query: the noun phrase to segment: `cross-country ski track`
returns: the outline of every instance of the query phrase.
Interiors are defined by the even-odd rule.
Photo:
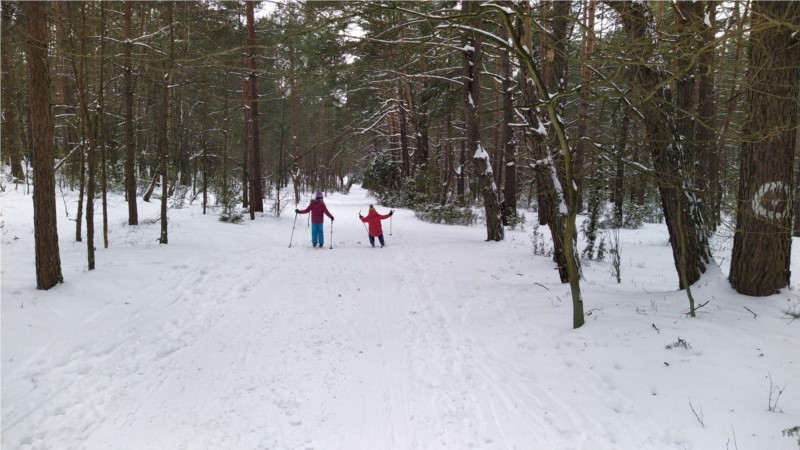
[[[423,223],[403,208],[383,224],[387,247],[372,249],[357,214],[375,200],[356,185],[349,194],[331,194],[325,200],[335,218],[331,245],[331,222],[325,218],[325,249],[311,249],[308,215],[298,216],[290,248],[294,213],[278,218],[266,213],[238,225],[226,224],[192,206],[171,210],[170,244],[157,245],[158,221],[136,227],[124,226],[124,201],[115,198],[111,247],[98,250],[97,271],[85,269],[85,244],[70,242],[73,222],[59,223],[65,283],[49,291],[30,290],[32,255],[14,253],[13,243],[4,248],[4,280],[24,287],[4,290],[2,448],[173,449],[497,449],[695,448],[679,430],[696,419],[669,412],[688,407],[682,385],[663,393],[661,359],[676,357],[675,371],[687,369],[695,354],[655,356],[652,370],[624,355],[652,353],[642,335],[652,335],[650,316],[635,324],[615,309],[633,311],[631,293],[642,295],[640,286],[609,287],[586,281],[587,297],[605,306],[604,316],[580,330],[572,330],[568,286],[560,283],[550,258],[531,255],[530,230],[508,230],[504,242],[485,242],[485,226],[450,226]],[[681,299],[669,278],[658,298]],[[679,303],[659,327],[674,330]],[[142,204],[143,217],[158,217],[158,204]],[[46,328],[48,338],[36,340],[38,330]],[[376,204],[382,214],[390,209]]]

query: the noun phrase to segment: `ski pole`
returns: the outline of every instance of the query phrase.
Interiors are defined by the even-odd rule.
[[[367,228],[366,223],[365,224],[362,220],[362,224],[364,227],[366,232],[369,234],[369,232]],[[359,215],[360,219],[362,217],[361,215],[361,211],[359,211]]]
[[[331,224],[330,241],[331,241],[330,245],[330,249],[334,248],[333,247],[332,245],[333,241],[333,222],[335,221],[331,220]]]
[[[390,217],[390,236],[392,236],[392,222],[393,214],[391,214]]]
[[[293,226],[292,233],[290,239],[289,248],[291,248],[293,237],[293,235],[295,228],[297,216],[297,214],[296,212]]]

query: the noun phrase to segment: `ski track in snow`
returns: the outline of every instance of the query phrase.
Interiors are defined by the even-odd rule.
[[[121,415],[106,412],[124,410],[116,406],[136,403],[159,389],[161,385],[145,385],[155,378],[162,384],[181,374],[175,374],[177,353],[201,342],[201,338],[225,315],[228,304],[246,297],[249,289],[247,279],[257,278],[266,268],[253,264],[246,266],[244,273],[237,273],[242,266],[228,263],[242,256],[236,255],[224,260],[209,261],[197,274],[187,269],[198,264],[173,264],[157,276],[159,284],[169,285],[171,280],[180,280],[171,289],[160,295],[163,308],[156,311],[137,311],[130,317],[130,321],[90,342],[63,361],[48,359],[46,349],[27,375],[29,380],[10,379],[11,383],[28,381],[33,384],[29,397],[34,406],[25,409],[32,412],[30,416],[5,416],[3,432],[20,436],[17,445],[38,448],[60,448],[63,444],[48,439],[48,434],[68,436],[78,449],[107,421],[123,428],[136,418],[136,409]],[[62,429],[64,414],[79,415],[66,424],[80,422],[81,428]],[[98,311],[81,323],[81,327],[92,328],[103,311]],[[123,379],[124,389],[119,389],[119,381]]]
[[[248,231],[210,241],[202,248],[181,248],[180,233],[195,233],[187,220],[168,246],[142,248],[142,252],[175,252],[175,256],[158,255],[145,267],[114,260],[104,262],[116,278],[130,269],[146,271],[154,283],[140,287],[120,279],[103,281],[79,269],[80,250],[67,248],[68,283],[60,288],[66,296],[81,297],[67,284],[87,282],[109,292],[109,300],[79,319],[80,336],[69,343],[49,342],[3,369],[3,397],[2,447],[20,449],[102,448],[137,449],[306,449],[683,448],[682,437],[665,431],[681,427],[668,416],[642,416],[630,392],[641,386],[620,386],[613,373],[626,371],[626,363],[615,358],[615,349],[599,347],[580,329],[535,327],[524,313],[546,314],[548,300],[559,323],[569,316],[564,289],[545,257],[533,262],[528,253],[508,251],[511,246],[529,246],[527,241],[482,242],[483,228],[430,225],[403,228],[403,222],[414,220],[411,212],[399,210],[392,225],[384,220],[387,248],[371,248],[356,215],[371,201],[360,188],[349,195],[337,195],[327,203],[336,218],[332,238],[330,221],[325,222],[325,249],[311,249],[306,216],[299,216],[291,247],[285,245],[291,218],[262,217],[245,225]],[[610,367],[594,367],[574,350],[581,347],[605,354]],[[479,246],[487,261],[483,267],[468,267],[459,258],[460,247],[473,254]],[[636,346],[636,327],[618,328],[625,345]],[[586,398],[598,399],[604,410],[581,408]],[[56,304],[51,313],[66,314]],[[562,379],[575,376],[574,384]]]

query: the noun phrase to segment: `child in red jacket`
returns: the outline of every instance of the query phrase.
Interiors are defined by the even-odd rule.
[[[361,221],[369,224],[369,239],[372,246],[375,247],[375,237],[378,237],[382,248],[385,244],[382,229],[381,220],[387,219],[393,215],[393,211],[391,211],[386,215],[382,215],[377,212],[373,205],[369,205],[369,210],[367,216],[365,217],[359,214]]]

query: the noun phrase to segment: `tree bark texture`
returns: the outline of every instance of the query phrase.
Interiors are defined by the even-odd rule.
[[[34,208],[34,228],[37,288],[47,290],[59,283],[63,282],[58,241],[55,196],[53,133],[49,96],[48,46],[50,38],[47,17],[47,1],[31,1],[22,3],[27,16],[28,46],[27,64],[29,78],[34,176],[35,187],[33,196]]]
[[[740,15],[739,8],[733,8],[733,20],[736,26],[735,39],[736,43],[733,60],[731,62],[731,84],[728,98],[720,103],[727,104],[726,111],[718,136],[716,150],[718,156],[717,171],[719,173],[716,184],[711,185],[715,195],[713,204],[714,218],[715,223],[721,223],[721,211],[723,191],[723,185],[720,180],[731,178],[727,172],[727,167],[732,165],[727,161],[731,160],[727,156],[727,143],[732,122],[742,96],[742,88],[739,78],[743,63],[743,57],[745,45],[744,38],[746,27],[746,23],[749,19],[750,0],[744,0],[744,11]]]
[[[480,121],[478,113],[480,102],[481,41],[479,35],[473,31],[467,31],[462,34],[462,57],[463,105],[466,124],[466,141],[472,155],[478,179],[478,188],[483,199],[486,219],[487,235],[487,241],[499,241],[504,239],[504,229],[502,225],[497,186],[494,182],[489,154],[482,145],[480,133]],[[480,7],[479,1],[467,1],[465,5],[467,13],[477,14]],[[477,25],[477,21],[473,21],[473,25]]]
[[[125,165],[125,184],[126,198],[128,205],[128,225],[138,225],[137,186],[135,169],[136,159],[134,131],[134,120],[133,111],[134,101],[133,92],[132,41],[132,0],[124,0],[123,5],[123,32],[125,40],[123,46],[124,51],[123,70],[124,111],[124,137],[126,154]]]
[[[741,155],[739,191],[737,201],[737,225],[735,233],[730,276],[731,285],[738,293],[754,296],[772,295],[789,284],[790,276],[791,234],[794,154],[796,149],[800,68],[800,40],[796,31],[800,22],[800,2],[787,2],[753,1],[748,77],[746,83],[746,115]]]
[[[514,110],[512,93],[513,85],[513,74],[510,53],[506,48],[500,55],[502,102],[502,121],[501,148],[504,153],[505,173],[503,194],[503,213],[504,217],[517,216],[517,199],[516,154],[517,144],[512,126]],[[499,33],[500,39],[508,40],[508,29],[500,23]]]
[[[537,202],[540,225],[547,225],[550,229],[553,242],[553,257],[561,283],[569,283],[569,276],[565,237],[565,211],[560,207],[566,203],[561,186],[561,179],[557,173],[556,163],[549,151],[547,143],[549,128],[544,125],[548,120],[545,112],[534,106],[541,103],[540,98],[547,94],[540,94],[538,90],[544,91],[548,90],[543,81],[544,76],[534,72],[536,68],[531,57],[528,53],[517,51],[521,67],[525,68],[521,73],[522,98],[524,107],[523,112],[528,123],[526,138],[530,144],[535,159],[534,174],[537,190]],[[519,35],[515,37],[519,48],[533,48],[533,29],[529,4],[525,5],[521,15],[523,18],[519,24]],[[541,89],[537,87],[534,78],[540,78]],[[542,53],[554,55],[543,48]]]
[[[263,193],[261,175],[261,157],[259,135],[258,101],[256,68],[256,42],[254,20],[254,2],[247,2],[247,37],[248,55],[247,59],[248,67],[248,114],[247,119],[248,127],[248,148],[250,177],[250,205],[251,219],[254,219],[254,212],[263,212]]]
[[[164,63],[164,72],[163,81],[161,85],[162,101],[161,106],[160,121],[158,130],[159,164],[159,170],[161,179],[160,226],[161,224],[159,244],[168,244],[168,202],[169,196],[168,183],[169,175],[168,171],[169,149],[168,129],[170,100],[169,95],[169,91],[172,78],[172,74],[174,55],[173,2],[169,1],[166,5],[167,13],[166,15],[167,25],[169,29],[169,50],[168,57]]]
[[[2,34],[2,44],[0,48],[2,71],[2,105],[2,143],[4,159],[10,164],[12,178],[17,182],[22,181],[25,177],[22,167],[22,150],[18,125],[17,111],[13,101],[13,90],[17,87],[14,75],[11,56],[12,49],[11,38],[12,20],[15,4],[11,2],[2,2],[2,24],[0,30]]]
[[[627,152],[627,141],[630,118],[627,108],[625,108],[621,119],[620,128],[616,154],[616,167],[614,179],[614,184],[612,192],[612,198],[614,205],[614,227],[618,228],[623,226],[624,214],[623,215],[624,197],[625,160]]]
[[[88,270],[95,270],[94,221],[94,202],[96,182],[96,161],[97,145],[95,131],[95,126],[89,113],[86,77],[86,59],[88,58],[86,44],[87,37],[85,4],[81,4],[81,43],[79,69],[75,67],[75,62],[73,57],[73,66],[79,97],[79,104],[84,132],[88,141],[88,153],[87,157],[88,171],[88,177],[86,181],[86,230],[87,258]]]
[[[656,182],[658,186],[676,268],[680,276],[679,288],[683,289],[696,282],[705,271],[711,257],[707,228],[703,222],[699,201],[684,163],[684,140],[677,131],[669,86],[660,68],[651,62],[656,51],[656,37],[654,33],[653,14],[648,5],[641,3],[610,1],[606,3],[619,13],[628,36],[628,41],[633,43],[627,53],[631,58],[628,67],[633,103],[647,131],[647,145],[650,150],[656,174]]]
[[[694,138],[699,157],[699,187],[702,197],[702,210],[704,219],[710,230],[715,232],[717,225],[717,217],[720,206],[717,201],[719,186],[719,155],[716,143],[716,134],[717,98],[715,82],[716,54],[713,43],[716,30],[716,13],[717,1],[706,1],[705,6],[705,15],[709,21],[709,26],[703,26],[702,31],[698,37],[702,46],[699,56],[697,71],[698,120],[696,125]]]
[[[575,150],[575,183],[577,187],[579,207],[582,209],[585,186],[585,179],[587,170],[586,161],[590,159],[589,154],[591,147],[586,140],[589,122],[590,100],[590,92],[588,86],[592,79],[592,74],[590,58],[593,52],[594,44],[594,35],[596,4],[596,0],[584,0],[584,30],[581,44],[580,57],[583,62],[580,73],[581,80],[580,101],[578,110],[577,131]]]

